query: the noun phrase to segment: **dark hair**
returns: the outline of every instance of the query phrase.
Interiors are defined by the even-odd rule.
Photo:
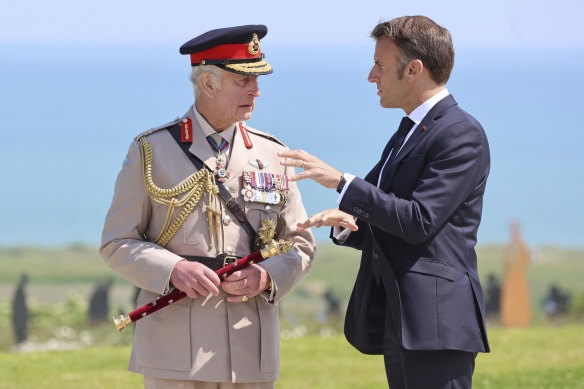
[[[426,16],[406,16],[393,19],[387,22],[380,23],[371,31],[371,36],[377,40],[381,37],[386,37],[390,39],[400,48],[402,55],[399,60],[399,75],[402,76],[405,66],[414,59],[419,59],[429,71],[433,80],[440,84],[445,84],[448,80],[454,64],[454,51],[451,37],[448,30],[440,26]]]

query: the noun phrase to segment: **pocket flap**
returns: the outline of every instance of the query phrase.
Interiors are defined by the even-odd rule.
[[[417,260],[405,260],[402,265],[405,270],[411,272],[436,276],[450,281],[453,281],[459,277],[459,272],[451,265],[444,262],[429,259],[421,258]]]

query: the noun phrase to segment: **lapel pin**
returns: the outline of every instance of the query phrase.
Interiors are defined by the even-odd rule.
[[[249,161],[249,164],[257,169],[261,170],[268,167],[271,164],[268,162],[263,162],[259,159],[254,160],[256,161]]]

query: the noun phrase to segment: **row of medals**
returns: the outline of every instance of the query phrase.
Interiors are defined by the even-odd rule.
[[[288,176],[271,173],[266,173],[249,170],[244,170],[242,174],[243,188],[241,192],[246,202],[255,202],[271,204],[281,204],[288,205],[289,203],[288,189],[289,191]]]
[[[242,177],[243,188],[241,193],[246,202],[254,202],[270,204],[278,204],[289,205],[289,198],[288,194],[289,188],[288,176],[272,173],[266,173],[250,170],[243,170]],[[230,174],[226,169],[226,155],[220,152],[217,156],[217,167],[214,173],[219,181],[224,182],[228,179]],[[257,163],[250,161],[251,166],[258,167]]]

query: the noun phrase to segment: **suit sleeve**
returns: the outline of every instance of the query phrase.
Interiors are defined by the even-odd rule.
[[[151,242],[146,241],[145,235],[151,210],[150,199],[145,187],[141,159],[141,151],[138,142],[133,142],[130,146],[126,159],[116,181],[113,199],[104,224],[100,253],[109,266],[131,283],[141,288],[160,294],[167,291],[170,275],[176,263],[182,258],[163,248]]]
[[[355,216],[371,225],[400,238],[411,244],[418,244],[430,239],[433,235],[471,194],[475,188],[485,179],[488,172],[488,147],[480,129],[469,123],[461,122],[442,129],[440,134],[435,138],[424,156],[426,162],[410,198],[400,198],[391,192],[387,193],[362,179],[355,178],[349,187],[340,205],[340,209]]]

